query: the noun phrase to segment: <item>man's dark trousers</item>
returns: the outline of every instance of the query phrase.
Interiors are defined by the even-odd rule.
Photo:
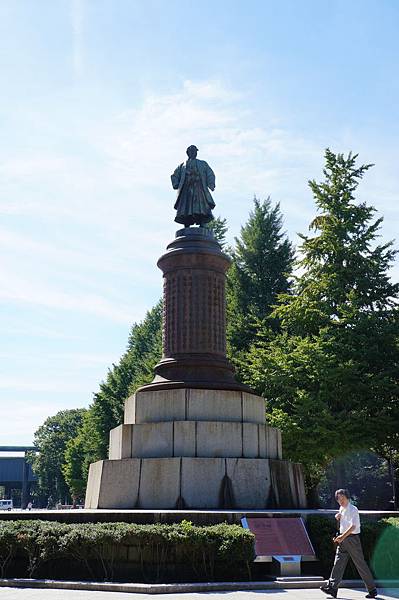
[[[364,558],[363,552],[360,539],[360,535],[356,534],[351,534],[340,543],[337,548],[334,565],[329,580],[329,584],[332,588],[337,589],[340,582],[342,581],[349,557],[353,560],[355,566],[369,591],[375,589],[376,587],[372,574]]]

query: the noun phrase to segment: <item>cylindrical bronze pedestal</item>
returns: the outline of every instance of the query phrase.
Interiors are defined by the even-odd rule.
[[[144,388],[159,389],[185,387],[198,388],[248,390],[248,388],[235,380],[232,367],[226,357],[225,304],[225,274],[230,265],[230,260],[222,251],[211,230],[201,227],[188,227],[177,231],[175,240],[168,245],[166,253],[159,259],[158,264],[164,275],[163,358],[155,368],[155,377],[152,383]]]

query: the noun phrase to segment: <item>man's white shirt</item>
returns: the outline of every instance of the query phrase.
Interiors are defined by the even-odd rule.
[[[339,512],[341,516],[340,521],[340,534],[344,533],[347,529],[353,525],[355,527],[351,534],[360,534],[360,519],[358,509],[350,501],[346,507],[340,507]]]

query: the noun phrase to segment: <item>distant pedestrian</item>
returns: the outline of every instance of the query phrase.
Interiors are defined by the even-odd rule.
[[[349,558],[351,558],[355,565],[368,590],[366,598],[377,598],[377,589],[371,572],[365,561],[360,539],[360,521],[358,509],[350,501],[350,492],[346,489],[340,489],[335,492],[335,498],[340,506],[339,512],[335,516],[340,525],[340,534],[333,539],[337,546],[334,565],[328,583],[320,588],[320,590],[336,599],[338,587],[342,580]]]
[[[27,505],[27,510],[31,511],[33,504],[30,500]]]

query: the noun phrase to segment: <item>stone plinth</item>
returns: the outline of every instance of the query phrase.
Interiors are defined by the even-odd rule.
[[[90,508],[141,508],[145,509],[220,508],[255,508],[306,507],[301,467],[282,459],[281,432],[265,424],[265,399],[253,394],[235,390],[175,389],[138,391],[125,402],[125,423],[110,431],[109,460],[100,461],[91,465],[85,507]]]

